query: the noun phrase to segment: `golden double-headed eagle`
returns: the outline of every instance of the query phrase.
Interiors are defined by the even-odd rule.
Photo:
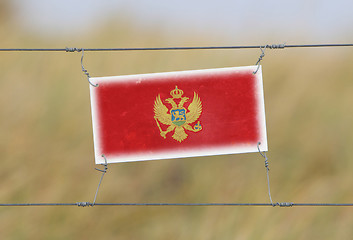
[[[198,94],[194,92],[194,96],[192,101],[188,107],[188,111],[183,105],[190,99],[187,97],[182,97],[183,91],[176,86],[175,89],[170,92],[171,98],[165,99],[165,102],[170,104],[172,108],[168,109],[163,103],[159,94],[158,97],[157,95],[154,105],[155,120],[160,131],[160,135],[166,140],[166,134],[175,130],[172,138],[179,142],[181,142],[186,139],[189,135],[184,131],[186,130],[194,132],[199,132],[202,128],[200,121],[192,127],[190,124],[196,122],[199,118],[202,112],[202,104]],[[159,122],[165,125],[169,125],[165,132],[163,131],[159,123]]]

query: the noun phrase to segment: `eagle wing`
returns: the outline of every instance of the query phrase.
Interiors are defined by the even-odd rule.
[[[200,116],[202,111],[202,104],[200,99],[198,95],[194,92],[194,95],[193,100],[189,106],[188,109],[190,112],[186,113],[186,123],[192,123],[196,121]]]
[[[171,116],[172,115],[168,114],[168,109],[162,102],[160,95],[158,95],[154,103],[154,108],[155,118],[156,118],[162,123],[166,125],[172,125]]]

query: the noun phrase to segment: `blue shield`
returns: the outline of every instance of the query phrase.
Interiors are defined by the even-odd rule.
[[[186,121],[186,110],[184,109],[172,109],[171,112],[171,117],[172,123],[178,126],[179,126],[183,125]]]

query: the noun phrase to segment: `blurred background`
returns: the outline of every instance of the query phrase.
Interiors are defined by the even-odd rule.
[[[236,45],[353,43],[353,16],[351,12],[353,2],[348,0],[248,1],[157,1],[33,0],[0,0],[0,48],[63,48],[67,47],[90,48],[132,47],[207,46]],[[0,177],[0,203],[63,202],[93,201],[101,173],[95,171],[89,92],[89,85],[81,70],[80,53],[50,52],[0,52],[1,85],[0,92],[0,150],[1,154]],[[353,203],[353,165],[351,149],[353,142],[353,67],[353,47],[333,48],[267,50],[263,62],[263,72],[269,152],[272,197],[275,202],[304,202]],[[290,208],[250,207],[0,207],[0,239],[351,239],[353,232],[353,215],[350,207],[296,207]],[[109,165],[96,202],[235,202],[269,202],[264,161],[259,153],[249,154],[116,164]],[[249,50],[221,50],[138,52],[85,52],[84,66],[93,77],[211,68],[254,65],[261,53],[259,49]]]

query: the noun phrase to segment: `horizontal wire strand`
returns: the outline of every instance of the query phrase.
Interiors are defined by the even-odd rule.
[[[4,203],[0,204],[0,207],[22,207],[57,206],[74,206],[85,207],[92,206],[90,207],[97,206],[157,206],[188,206],[192,207],[193,206],[201,206],[199,207],[206,206],[204,207],[211,206],[230,206],[237,207],[235,206],[242,207],[250,206],[271,207],[346,207],[353,206],[353,203],[294,203],[290,202],[276,203],[273,204],[269,203],[100,203],[80,202],[75,203]]]
[[[161,51],[165,50],[169,51],[174,50],[211,50],[234,49],[251,49],[266,48],[273,49],[296,48],[306,48],[329,47],[352,47],[353,43],[349,43],[345,44],[303,44],[289,45],[283,44],[261,45],[237,46],[207,46],[185,47],[150,47],[142,48],[144,47],[130,48],[0,48],[0,51],[8,51],[6,52],[16,51],[20,52],[24,51],[33,52],[37,51],[46,52],[57,52],[61,51],[68,52],[81,52],[82,50],[87,51]]]

